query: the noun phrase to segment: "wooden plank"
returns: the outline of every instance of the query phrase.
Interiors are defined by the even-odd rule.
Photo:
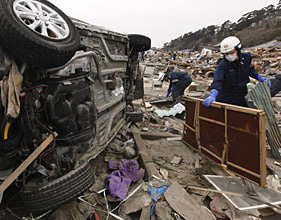
[[[256,115],[264,111],[257,109],[253,109],[245,107],[233,105],[223,103],[219,102],[211,102],[211,106],[218,108],[227,108],[229,110],[233,110],[238,112],[242,112],[250,114],[252,114]],[[194,98],[185,96],[181,98],[183,99],[182,100],[195,102],[196,101],[200,101],[202,103],[205,101],[202,99]]]
[[[51,143],[58,134],[56,132],[52,135],[51,135],[46,139],[43,142],[39,147],[35,149],[29,157],[24,161],[23,162],[10,176],[6,178],[4,182],[0,185],[0,194],[2,194],[15,179],[31,164],[46,147]]]
[[[154,127],[159,127],[168,128],[179,129],[183,129],[180,127],[171,126],[167,125],[155,124],[150,123],[149,126]]]
[[[224,164],[225,158],[226,160],[229,145],[228,144],[228,137],[227,133],[228,134],[227,130],[228,122],[227,117],[228,119],[228,114],[227,114],[228,112],[226,108],[224,112],[225,122],[225,131],[224,129],[225,135],[225,140],[224,149],[223,151],[221,164]]]
[[[222,154],[221,165],[223,165],[226,158],[227,148],[227,144],[225,144],[224,147],[223,153]]]
[[[181,141],[187,145],[187,146],[191,148],[197,152],[198,152],[198,149],[194,148],[194,147],[184,140]]]
[[[201,153],[203,154],[202,150],[206,151],[206,152],[217,159],[217,160],[222,161],[222,158],[221,158],[215,154],[213,152],[202,146],[200,146],[201,148]],[[210,157],[209,159],[211,159]]]
[[[229,165],[244,172],[249,174],[258,178],[260,178],[260,175],[253,172],[242,167],[230,162],[227,162],[227,165]]]
[[[148,131],[150,132],[133,132],[142,135],[140,136],[146,139],[150,138],[148,137],[159,138],[174,137],[181,136],[178,134],[173,134],[166,132],[154,132]]]
[[[220,122],[215,120],[206,118],[201,116],[198,116],[199,119],[210,122],[211,123],[217,124],[223,126],[225,126],[225,123]]]
[[[182,123],[185,127],[194,132],[195,132],[195,129],[184,123]]]
[[[141,137],[140,134],[133,132],[133,134],[136,144],[138,148],[138,152],[140,155],[142,159],[142,161],[145,167],[146,172],[147,170],[148,178],[149,178],[153,175],[154,175],[160,178],[160,175],[158,171],[155,166],[154,162],[153,162],[151,154],[149,154],[149,153],[146,146],[144,141]]]
[[[230,128],[234,130],[242,132],[247,134],[256,136],[257,138],[259,135],[258,131],[257,133],[252,133],[249,131],[244,130],[244,129],[231,126],[228,126],[228,128]]]
[[[273,62],[278,62],[278,58],[277,58],[266,57],[262,58],[263,63],[264,62],[268,61]]]
[[[223,106],[229,110],[233,110],[237,112],[245,113],[253,115],[256,115],[262,112],[262,110],[253,109],[251,108],[244,107],[232,105],[223,104],[225,105]]]
[[[265,113],[261,113],[259,118],[259,122],[260,130],[259,128],[260,134],[259,133],[260,140],[259,138],[260,144],[260,176],[261,181],[260,186],[266,187],[265,186],[267,185],[266,178],[267,174],[266,161],[266,115]]]
[[[185,127],[184,128],[182,140],[183,141],[187,142],[190,145],[195,149],[198,150],[198,142],[196,140],[196,136],[195,132],[194,132],[190,130]]]
[[[201,153],[201,150],[200,145],[201,147],[200,138],[200,130],[199,117],[198,119],[200,112],[200,103],[197,99],[196,104],[194,119],[195,133],[196,140],[198,145],[198,152]]]

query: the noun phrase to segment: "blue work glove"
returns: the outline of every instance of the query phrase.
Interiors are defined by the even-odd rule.
[[[210,96],[206,99],[204,101],[204,106],[209,107],[211,102],[216,101],[216,96],[218,95],[218,91],[216,89],[212,89],[210,93]]]
[[[268,82],[268,86],[271,87],[271,82],[269,78],[263,77],[259,74],[257,74],[257,80],[261,82],[267,81]]]
[[[165,97],[166,98],[168,98],[173,88],[173,84],[172,87],[168,89],[167,93]]]
[[[168,98],[170,94],[170,92],[169,90],[165,96],[165,98]]]

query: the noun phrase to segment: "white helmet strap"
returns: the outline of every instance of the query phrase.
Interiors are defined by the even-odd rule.
[[[241,43],[239,42],[238,46],[237,44],[235,48],[239,48],[240,50],[241,46]]]

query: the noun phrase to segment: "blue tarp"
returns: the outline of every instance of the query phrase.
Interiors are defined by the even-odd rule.
[[[179,51],[183,52],[190,52],[194,50],[192,49],[186,49],[182,50]]]

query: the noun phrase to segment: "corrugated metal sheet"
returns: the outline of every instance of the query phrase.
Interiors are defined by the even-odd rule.
[[[267,82],[262,82],[264,83],[258,83],[256,87],[250,91],[246,97],[246,99],[250,107],[254,107],[262,110],[265,111],[267,120],[266,122],[267,138],[269,144],[272,150],[273,156],[277,159],[281,159],[280,152],[279,154],[279,149],[281,146],[281,136],[279,128],[275,117],[272,100],[271,98],[269,86],[268,87]]]

